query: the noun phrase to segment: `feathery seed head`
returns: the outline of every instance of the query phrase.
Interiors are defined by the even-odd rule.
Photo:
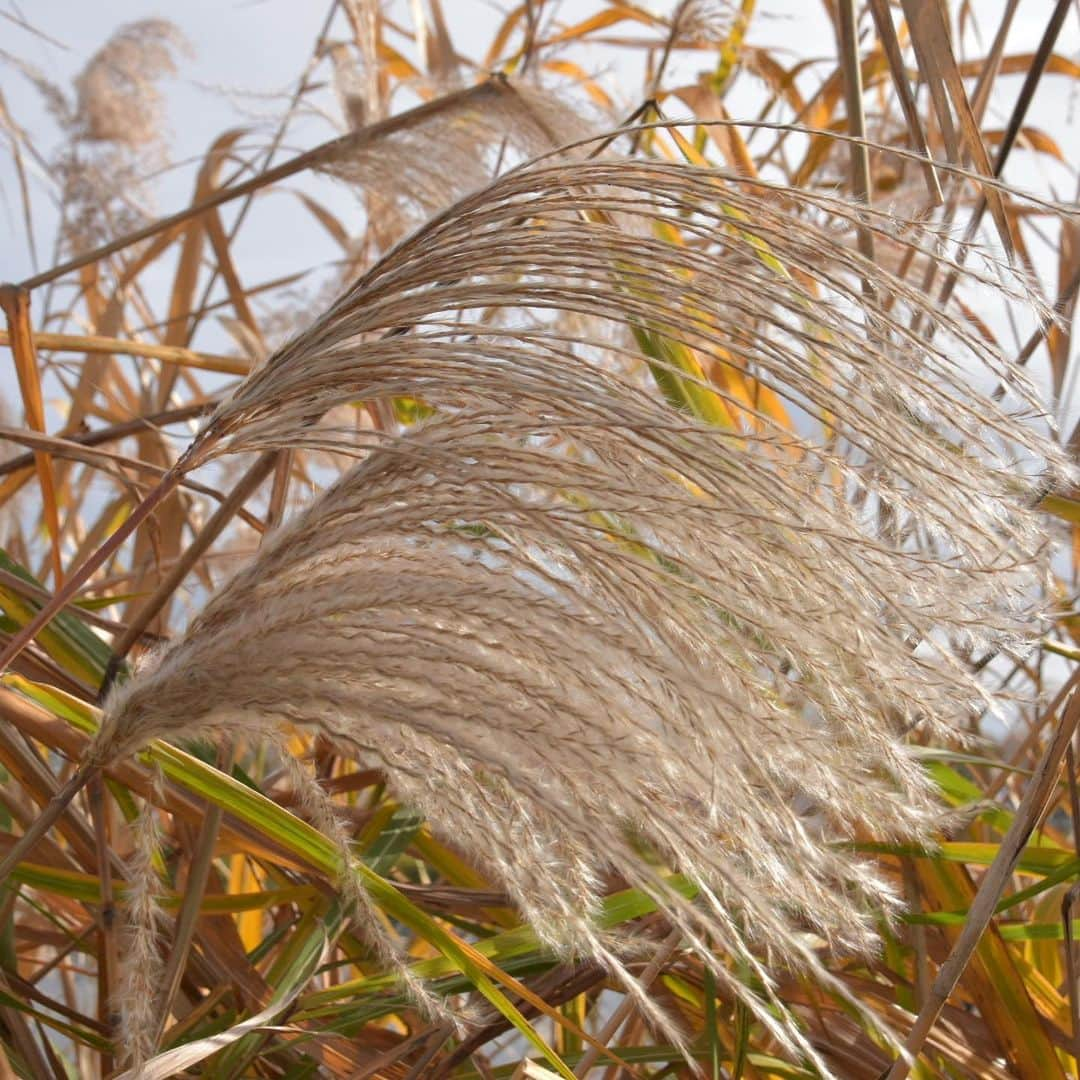
[[[854,214],[843,202],[675,164],[607,159],[539,161],[496,180],[407,238],[218,408],[209,455],[285,446],[350,448],[361,462],[266,543],[177,640],[108,701],[102,754],[126,754],[153,738],[307,724],[362,760],[384,766],[398,794],[486,868],[555,949],[599,959],[631,984],[618,950],[590,918],[611,875],[650,891],[692,944],[713,940],[763,978],[758,999],[719,964],[715,973],[789,1043],[802,1045],[796,1027],[776,1025],[765,964],[777,960],[824,973],[813,934],[837,949],[873,949],[876,919],[897,907],[888,883],[841,842],[857,836],[929,836],[939,813],[932,786],[902,737],[915,727],[948,734],[986,694],[963,662],[971,645],[1024,639],[1028,597],[1045,541],[1030,499],[1062,455],[1023,419],[1039,407],[1035,393],[979,336],[900,280],[865,263],[845,242]],[[436,410],[423,425],[365,442],[319,423],[336,405],[408,394]],[[986,373],[1010,391],[1001,405],[971,389]],[[692,903],[667,882],[666,871],[684,873],[698,893]],[[934,337],[911,329],[932,318]]]
[[[84,138],[136,147],[160,140],[162,136],[163,99],[156,83],[163,76],[174,74],[176,70],[175,53],[189,51],[188,42],[172,23],[163,19],[144,19],[122,26],[91,59],[77,79],[78,117]]]

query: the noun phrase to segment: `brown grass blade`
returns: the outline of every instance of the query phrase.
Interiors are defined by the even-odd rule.
[[[871,193],[869,154],[865,143],[866,129],[863,101],[862,70],[857,33],[857,17],[855,0],[840,0],[838,7],[840,48],[847,116],[848,131],[855,139],[849,143],[853,192],[857,200],[864,205],[869,205]],[[860,253],[870,261],[874,262],[874,246],[872,232],[860,223],[856,231]]]
[[[93,765],[85,765],[78,769],[58,791],[11,848],[0,862],[0,884],[6,882],[12,871],[47,833],[68,807],[77,794],[89,783],[95,771]]]
[[[128,355],[161,360],[167,363],[199,370],[242,376],[248,374],[251,366],[249,362],[241,358],[196,352],[184,347],[106,337],[98,335],[80,335],[46,332],[33,333],[33,342],[37,349],[49,351],[74,352],[98,355]],[[11,345],[11,334],[0,330],[0,345]]]
[[[209,805],[200,829],[198,845],[192,855],[185,884],[184,897],[178,914],[158,996],[155,1002],[157,1021],[151,1037],[151,1052],[156,1052],[172,1011],[188,959],[201,904],[210,875],[212,861],[217,844],[224,813],[220,806]],[[219,757],[219,767],[227,772],[231,771],[232,751],[228,748]]]
[[[1059,0],[1044,32],[1033,63],[1028,71],[1018,99],[1010,115],[1006,136],[998,147],[993,168],[994,177],[1000,177],[1017,136],[1021,130],[1037,86],[1051,57],[1069,5],[1065,0]],[[983,184],[984,195],[974,209],[966,228],[965,243],[969,243],[974,239],[988,204],[992,210],[994,205],[990,197],[990,185]],[[939,303],[946,304],[950,298],[958,280],[957,271],[950,272],[939,293]]]
[[[995,176],[979,127],[971,108],[950,42],[951,34],[942,0],[929,0],[922,2],[903,0],[903,7],[923,74],[933,94],[943,132],[948,130],[945,119],[948,109],[945,93],[952,102],[963,143],[977,172],[986,177]],[[997,188],[983,184],[983,196],[993,216],[1004,250],[1011,256],[1015,248],[1001,193]],[[958,147],[954,147],[950,157],[957,162]]]
[[[7,668],[43,627],[47,625],[77,594],[80,590],[149,516],[164,499],[174,491],[182,476],[181,461],[164,474],[159,482],[122,524],[97,551],[68,576],[62,587],[56,591],[51,602],[43,606],[34,618],[14,635],[0,654],[0,672]],[[50,822],[40,828],[42,833],[48,829]]]
[[[137,611],[113,646],[113,657],[102,689],[102,695],[108,690],[120,664],[198,561],[237,514],[247,500],[274,468],[280,452],[272,451],[261,455],[256,462],[230,490],[217,509],[172,568],[162,579],[153,594]]]
[[[889,65],[891,75],[907,125],[911,146],[926,159],[921,166],[931,204],[937,206],[943,203],[942,191],[918,108],[908,80],[906,67],[887,0],[870,0],[869,4],[881,45]]]
[[[87,432],[76,433],[65,439],[66,443],[92,447],[120,440],[149,427],[156,427],[198,419],[211,411],[217,403],[213,398],[177,408],[137,418]],[[33,453],[15,456],[0,464],[0,477],[18,475],[33,467]]]
[[[1006,6],[995,32],[994,40],[986,58],[974,72],[968,65],[961,65],[961,74],[966,77],[977,76],[975,91],[971,103],[972,111],[977,121],[982,124],[993,88],[1002,69],[1006,42],[1019,5],[1019,0],[1007,0]]]
[[[677,929],[670,933],[657,950],[655,955],[639,978],[642,989],[647,991],[678,949],[682,941],[682,931]],[[617,1036],[620,1030],[633,1013],[637,1002],[628,995],[612,1013],[596,1036],[596,1042],[603,1046],[609,1046]],[[595,1046],[590,1046],[583,1056],[575,1069],[575,1077],[586,1078],[599,1058],[601,1051]]]
[[[12,286],[1,286],[0,291],[0,306],[4,311],[8,326],[7,340],[11,349],[27,421],[31,428],[40,433],[46,432],[46,426],[37,357],[30,320],[30,297],[28,291]],[[55,584],[59,588],[63,582],[60,522],[51,459],[47,451],[35,451],[35,463],[42,495],[43,516],[52,544],[52,567]]]
[[[994,168],[994,175],[1001,177],[1003,167],[1020,132],[1037,87],[1053,54],[1056,43],[1070,6],[1069,0],[1057,0],[1045,28],[1035,55],[1026,71],[1024,82],[1010,117],[1005,136],[998,148]]]
[[[970,963],[962,973],[959,984],[975,1004],[998,1043],[1001,1052],[1017,1075],[1028,1080],[1065,1080],[1065,1073],[1049,1029],[1032,1002],[1031,995],[1007,945],[991,921],[975,947]],[[966,867],[920,859],[917,863],[925,895],[932,910],[970,910],[978,893]],[[944,933],[949,943],[955,943],[962,931],[949,927]]]

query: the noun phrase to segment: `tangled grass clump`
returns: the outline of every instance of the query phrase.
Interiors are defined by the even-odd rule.
[[[219,12],[210,68],[186,61],[180,28],[146,19],[81,43],[47,10],[8,17],[0,114],[13,212],[1,337],[17,377],[0,460],[0,863],[0,1067],[23,1077],[309,1076],[511,1080],[542,1062],[564,1080],[607,1074],[903,1080],[909,1074],[1061,1080],[1080,1057],[1080,958],[1075,941],[1076,766],[1080,489],[1071,465],[1080,436],[1053,430],[1073,414],[1078,213],[1070,154],[1073,2],[1048,4],[1037,48],[1013,5],[808,3],[794,22],[756,0],[492,4],[329,0],[289,12],[313,32],[295,81],[274,65],[296,51],[271,48],[257,65],[274,86],[244,87],[241,53],[284,32],[258,8]],[[192,157],[191,90],[218,134]],[[198,39],[197,13],[174,15]]]

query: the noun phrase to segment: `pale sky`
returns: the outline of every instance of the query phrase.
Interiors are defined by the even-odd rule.
[[[67,88],[74,76],[117,26],[139,19],[163,16],[177,25],[192,45],[193,54],[182,59],[182,70],[163,84],[168,100],[174,163],[197,159],[226,127],[275,115],[310,55],[328,8],[326,0],[192,0],[170,5],[151,0],[0,0],[0,49],[32,65]],[[753,43],[777,45],[790,55],[831,57],[836,49],[818,0],[761,0],[750,37]],[[1067,137],[1061,148],[1068,159],[1080,164],[1080,83],[1052,76],[1045,78],[1030,121]],[[14,179],[5,153],[0,164],[0,279],[19,279],[31,271]],[[510,0],[442,0],[455,43],[462,52],[478,53],[488,42]],[[12,66],[0,64],[0,86],[12,116],[47,150],[56,136],[35,89]],[[1034,50],[1054,0],[1021,0],[1009,41],[1008,53]],[[1010,164],[1014,182],[1040,185],[1053,181],[1061,197],[1072,197],[1068,171],[1016,154]],[[596,60],[608,90],[628,105],[636,104],[640,81],[636,71],[609,68],[613,53],[609,50]],[[190,194],[192,167],[179,165],[160,184],[161,212],[182,206]],[[1069,15],[1059,41],[1059,52],[1080,63],[1080,4]],[[559,10],[567,23],[583,18],[598,8],[594,0],[562,0]],[[295,129],[293,150],[304,149],[330,134],[329,126],[304,128]],[[49,222],[44,180],[38,178],[36,196],[44,260]],[[1003,78],[994,111],[1003,117],[1020,85],[1019,77]],[[980,0],[974,6],[990,31],[1002,0]],[[386,6],[405,23],[412,0],[394,0]],[[662,13],[671,10],[675,0],[653,0],[642,5]],[[51,41],[26,31],[17,21],[29,22]],[[737,84],[730,101],[736,116],[741,89]],[[338,30],[343,38],[347,28],[339,15]],[[1062,115],[1072,117],[1068,128],[1062,127]]]
[[[181,58],[179,74],[161,83],[168,105],[171,165],[155,184],[156,212],[164,214],[188,204],[198,163],[214,139],[231,126],[256,128],[249,145],[261,145],[307,62],[326,15],[329,0],[188,0],[184,5],[135,0],[0,0],[0,50],[35,67],[64,89],[115,28],[135,20],[164,16],[176,24],[191,44],[192,54]],[[278,193],[257,201],[255,212],[265,215],[262,227],[243,230],[238,250],[245,274],[264,280],[333,259],[337,248],[292,199]],[[1068,200],[1076,197],[1076,166],[1080,161],[1080,81],[1051,75],[1044,78],[1028,122],[1052,131],[1070,165],[1062,166],[1041,155],[1014,152],[1005,177],[1015,184]],[[782,62],[814,56],[833,66],[836,46],[818,0],[760,0],[749,41],[775,48]],[[19,280],[33,272],[16,179],[6,147],[0,145],[0,280]],[[0,87],[10,113],[47,156],[60,137],[35,88],[11,63],[0,60]],[[442,0],[458,51],[477,55],[486,46],[511,0]],[[628,109],[639,102],[640,53],[616,61],[614,50],[598,51],[592,68],[618,103]],[[50,176],[30,175],[39,264],[49,266],[56,217]],[[1021,0],[1006,53],[1033,51],[1053,6],[1053,0]],[[294,124],[275,162],[337,134],[329,121],[311,117]],[[362,225],[357,203],[349,193],[325,181],[318,186],[319,195],[355,233]],[[742,73],[726,103],[735,117],[755,115],[760,96],[752,78]],[[990,126],[1002,126],[1022,81],[1020,76],[1001,77],[990,111]],[[1057,51],[1080,63],[1080,3],[1069,14]],[[598,9],[595,0],[561,0],[558,9],[565,23],[580,20]],[[989,36],[1003,0],[980,0],[975,6]],[[391,0],[386,9],[405,24],[411,6],[424,0]],[[708,61],[692,53],[686,60],[688,80]],[[199,341],[204,348],[220,347],[220,332],[210,325],[206,332],[216,337]],[[669,13],[675,0],[655,0],[642,6]],[[989,44],[985,37],[980,48],[969,39],[965,55],[981,55]],[[340,13],[334,34],[343,40],[349,33]],[[330,107],[329,92],[312,99]],[[158,271],[164,284],[170,269],[163,263]],[[821,76],[810,72],[809,87]]]

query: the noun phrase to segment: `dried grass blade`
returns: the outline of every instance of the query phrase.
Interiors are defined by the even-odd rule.
[[[1039,83],[1053,54],[1054,47],[1070,7],[1070,0],[1058,0],[1047,22],[1036,53],[1026,72],[1024,82],[1008,123],[1005,135],[998,149],[993,174],[1000,177],[1004,163],[1023,127],[1023,123]]]
[[[42,395],[38,363],[30,320],[30,296],[28,291],[14,286],[0,286],[0,305],[3,309],[8,323],[8,342],[11,348],[27,422],[36,432],[46,432],[45,410]],[[61,530],[51,458],[46,450],[35,451],[35,463],[41,489],[45,524],[52,543],[52,565],[55,585],[59,588],[63,582],[63,571],[61,549]]]
[[[950,42],[951,36],[946,9],[942,0],[903,0],[903,7],[921,68],[935,96],[935,103],[945,131],[943,115],[948,109],[947,103],[941,101],[941,85],[946,88],[953,105],[963,141],[976,171],[987,178],[996,177],[978,123],[972,111]],[[1004,249],[1011,257],[1014,253],[1015,247],[1001,192],[996,186],[982,184],[982,193],[994,219]]]
[[[119,944],[117,939],[116,910],[112,872],[108,815],[103,778],[99,771],[95,771],[90,780],[88,788],[88,798],[95,839],[101,902],[97,915],[98,962],[97,969],[98,995],[98,1019],[111,1036],[117,1031],[114,989],[120,983]],[[113,1055],[109,1053],[102,1055],[102,1070],[107,1073],[113,1069]]]
[[[18,865],[39,840],[45,836],[56,821],[60,818],[76,795],[89,783],[95,771],[95,767],[82,765],[55,794],[40,814],[12,847],[0,862],[0,886],[6,881],[17,864]]]
[[[966,65],[961,65],[961,73],[966,77],[977,75],[976,87],[972,99],[972,111],[977,121],[981,124],[996,80],[1002,69],[1005,46],[1020,0],[1007,0],[1006,7],[999,21],[991,48],[985,60],[973,71]]]
[[[204,213],[191,215],[184,225],[184,234],[172,284],[165,330],[165,346],[180,347],[189,344],[195,323],[195,300],[204,246],[213,225],[217,226],[219,243],[217,247],[218,266],[226,276],[226,280],[241,293],[216,208],[212,207]],[[243,132],[233,129],[215,140],[198,172],[192,199],[192,206],[207,203],[218,188],[218,179],[227,154]],[[167,363],[161,372],[156,389],[156,408],[163,408],[169,403],[178,373],[177,368]],[[160,446],[140,440],[148,452],[160,456]],[[251,317],[245,302],[241,300],[237,312],[240,318]],[[230,288],[230,296],[235,308],[238,299]]]
[[[1068,0],[1059,0],[1045,30],[1033,62],[1026,72],[1025,80],[1010,116],[1006,134],[998,148],[991,174],[996,178],[1000,178],[1016,137],[1021,131],[1036,88],[1052,56],[1055,45],[1069,7]],[[1000,202],[1000,190],[983,184],[983,195],[974,210],[966,228],[965,243],[969,243],[974,239],[988,205],[992,208],[995,204],[991,201],[991,195],[997,190]],[[939,293],[939,303],[943,305],[949,301],[958,282],[959,272],[955,267],[950,272]],[[985,73],[983,86],[989,83],[989,75]]]
[[[33,213],[23,151],[24,133],[15,123],[9,112],[4,94],[0,93],[0,126],[6,128],[9,134],[13,162],[19,187],[22,209],[23,222],[32,264],[36,272],[38,268],[38,256],[33,224]]]
[[[429,0],[431,23],[430,32],[426,36],[428,67],[429,71],[442,84],[452,84],[461,79],[460,62],[452,40],[443,10],[441,0]]]
[[[181,904],[157,1002],[157,1024],[152,1036],[152,1043],[155,1047],[159,1044],[173,1006],[187,962],[197,920],[202,911],[205,891],[224,813],[219,805],[209,805],[200,829],[198,845],[191,858]],[[221,766],[228,771],[231,761],[231,751],[226,750]]]
[[[1009,948],[995,925],[991,923],[975,948],[970,965],[963,974],[960,984],[971,997],[1000,1044],[1001,1051],[1020,1076],[1032,1080],[1065,1080],[1065,1074],[1055,1048]],[[972,906],[976,890],[966,866],[935,860],[916,860],[915,865],[922,888],[933,911],[967,911]],[[950,926],[941,929],[949,943],[955,942],[961,929]]]
[[[114,645],[113,654],[101,693],[106,692],[127,654],[197,562],[210,547],[276,465],[280,452],[271,451],[262,454],[242,478],[234,485],[208,521],[160,583],[153,594],[138,610]]]
[[[230,249],[228,237],[226,233],[218,210],[214,209],[207,212],[205,219],[205,228],[230,300],[238,318],[261,348],[265,350],[261,331],[248,301],[248,295],[241,284]]]
[[[1062,222],[1058,267],[1058,294],[1055,306],[1055,313],[1060,321],[1053,322],[1046,328],[1045,337],[1054,381],[1055,399],[1060,401],[1068,372],[1074,337],[1073,328],[1077,307],[1077,292],[1080,285],[1080,224],[1073,222]]]
[[[261,1011],[221,1033],[192,1041],[154,1057],[138,1068],[126,1071],[115,1080],[162,1080],[175,1076],[269,1024],[291,1006],[322,962],[328,944],[324,933],[321,938],[311,937],[308,947],[276,990],[269,1004]]]
[[[76,596],[78,592],[148,517],[165,498],[172,493],[181,480],[182,472],[179,464],[164,474],[157,485],[106,542],[75,571],[66,580],[62,588],[58,589],[49,604],[43,606],[36,616],[10,640],[0,656],[0,674],[4,671],[38,633]],[[50,825],[46,824],[37,835],[43,834]]]
[[[121,470],[125,467],[161,479],[171,471],[169,467],[153,464],[140,458],[133,458],[108,451],[93,449],[86,443],[79,443],[54,436],[42,435],[23,429],[13,429],[0,425],[0,437],[19,444],[48,450],[53,456],[68,458],[111,473],[123,482],[128,483]],[[213,488],[190,479],[182,478],[176,484],[181,488],[208,495],[220,503],[226,501],[227,496]],[[258,531],[262,530],[261,524],[244,511],[240,511],[241,516]]]
[[[14,1047],[28,1069],[33,1070],[32,1075],[42,1077],[57,1076],[44,1056],[39,1043],[34,1037],[23,1011],[4,1002],[0,1007],[0,1015],[11,1034]],[[20,999],[7,989],[7,979],[0,972],[0,990],[13,1004]]]
[[[939,179],[934,166],[918,106],[908,80],[906,67],[887,0],[870,0],[870,6],[880,42],[888,63],[893,82],[907,124],[911,146],[926,159],[920,164],[932,205],[939,206],[944,202]]]
[[[40,332],[33,335],[35,347],[42,350],[108,355],[127,355],[161,360],[168,363],[195,369],[241,376],[250,373],[251,364],[244,359],[192,351],[184,347],[128,340],[97,335],[80,335],[46,332]],[[12,338],[8,332],[0,331],[0,345],[10,345]]]
[[[863,99],[862,66],[859,53],[856,4],[854,0],[839,0],[838,8],[841,61],[847,116],[848,133],[854,137],[849,144],[853,190],[856,198],[863,205],[870,206],[871,184],[869,154],[865,141],[866,129]],[[874,261],[873,235],[865,225],[859,222],[856,232],[860,253],[870,261]],[[864,279],[864,292],[871,289],[869,281]]]
[[[647,990],[673,956],[682,941],[682,931],[677,929],[670,932],[640,977],[640,983],[643,990]],[[627,996],[609,1017],[595,1038],[600,1047],[608,1047],[633,1012],[636,1004],[632,997]],[[597,1045],[592,1045],[583,1055],[575,1068],[575,1076],[581,1080],[587,1076],[598,1059],[601,1052]]]
[[[0,761],[13,777],[17,778],[31,806],[47,807],[62,787],[46,764],[29,747],[26,741],[16,736],[14,731],[0,732]],[[67,856],[72,864],[89,870],[96,866],[95,836],[80,814],[73,811],[58,818],[58,830],[64,838]]]
[[[40,741],[73,760],[84,758],[88,745],[88,734],[96,731],[96,724],[84,700],[65,693],[54,686],[36,683],[16,675],[0,677],[0,714],[3,720],[29,737]],[[202,804],[177,787],[167,788],[163,796],[154,789],[155,780],[146,768],[133,762],[107,769],[108,775],[142,798],[157,801],[161,807],[185,822],[197,827],[202,820],[204,811]],[[288,869],[298,869],[308,864],[265,840],[259,841],[255,832],[234,822],[226,824],[223,834],[232,846],[245,851],[255,858],[275,860],[277,864]]]
[[[187,405],[86,432],[76,433],[64,440],[65,444],[93,447],[125,438],[149,427],[153,428],[196,419],[210,412],[218,404],[214,398]],[[33,468],[33,454],[31,452],[0,463],[0,477],[10,476],[12,480],[23,480],[27,470]],[[0,506],[5,501],[0,496]]]

